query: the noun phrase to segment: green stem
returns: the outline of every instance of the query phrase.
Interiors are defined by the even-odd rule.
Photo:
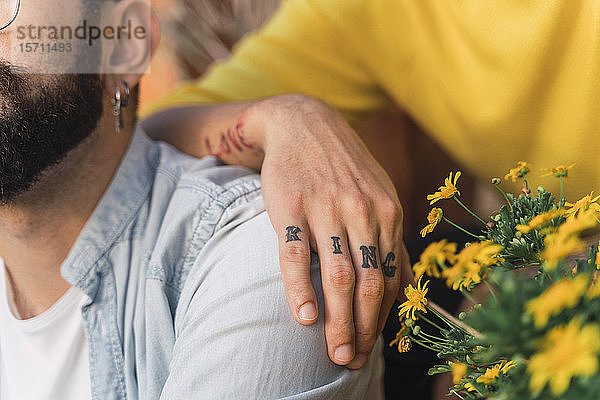
[[[433,313],[445,323],[452,329],[452,328],[456,328],[456,325],[451,322],[453,321],[450,321],[444,316],[438,312],[434,308],[427,306],[426,306],[428,310],[432,311]]]
[[[418,338],[426,343],[428,343],[433,347],[435,347],[439,349],[440,350],[447,350],[449,346],[447,345],[442,344],[427,338],[428,337],[422,336],[422,332],[415,336],[418,337]]]
[[[427,318],[425,316],[421,315],[421,318],[439,330],[444,330],[440,326],[436,324]]]
[[[477,219],[485,226],[487,227],[487,223],[482,219],[474,213],[465,205],[455,196],[454,195],[454,200],[469,213]]]
[[[494,185],[498,191],[502,194],[506,201],[509,206],[509,207],[512,212],[512,204],[506,194],[499,186],[500,185]]]
[[[467,234],[479,240],[482,240],[486,237],[478,236],[468,231],[456,224],[451,221],[445,217],[442,217],[443,220],[448,223],[454,227]]]
[[[422,330],[419,333],[419,335],[422,335],[431,340],[437,340],[441,342],[449,342],[449,340],[439,337],[434,335],[428,334]],[[441,346],[441,343],[440,344]]]
[[[531,192],[531,188],[529,184],[528,180],[525,175],[524,177],[523,175],[524,182],[525,180],[526,187],[529,191],[530,192]]]
[[[431,347],[420,341],[415,338],[412,338],[412,342],[413,341],[419,345],[432,351],[437,352],[435,353],[439,352],[439,349],[436,349]]]

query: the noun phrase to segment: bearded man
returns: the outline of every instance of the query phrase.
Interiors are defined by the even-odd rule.
[[[380,398],[382,394],[381,341],[364,369],[352,370],[333,364],[328,357],[322,319],[310,326],[296,324],[288,311],[278,261],[278,239],[264,210],[258,176],[248,169],[224,166],[215,158],[194,159],[165,144],[151,141],[136,123],[137,84],[149,53],[156,47],[158,32],[154,23],[143,40],[105,38],[101,56],[88,48],[89,37],[63,54],[14,56],[18,45],[11,35],[30,22],[49,27],[52,17],[60,17],[62,26],[102,21],[93,5],[72,0],[61,6],[52,1],[22,10],[14,24],[0,34],[0,47],[9,58],[0,62],[0,330],[0,399],[65,399],[318,398]],[[108,2],[119,21],[142,21],[145,8],[137,1]],[[317,257],[312,257],[311,272],[319,303],[323,304]],[[290,243],[308,241],[306,233],[291,225],[285,232]],[[92,73],[86,68],[108,66],[111,70]],[[335,256],[347,257],[348,249],[339,247]],[[86,73],[59,73],[61,68],[71,72],[84,67]],[[369,274],[382,274],[380,269],[370,268]],[[348,363],[354,354],[345,354]]]

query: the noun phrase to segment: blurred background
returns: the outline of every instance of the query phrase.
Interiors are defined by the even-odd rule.
[[[281,0],[152,0],[162,28],[162,39],[157,53],[153,60],[150,71],[143,79],[141,89],[142,106],[155,100],[183,81],[200,77],[212,63],[226,58],[239,40],[265,23],[276,10]],[[361,122],[355,128],[375,157],[387,171],[396,187],[405,212],[404,233],[413,264],[427,244],[442,237],[453,239],[454,230],[444,231],[442,224],[434,234],[424,239],[417,234],[426,223],[426,217],[430,207],[425,196],[436,190],[450,171],[456,171],[459,166],[401,110],[392,107]],[[448,398],[441,382],[435,383],[427,374],[428,368],[434,364],[436,359],[434,355],[414,349],[407,355],[386,346],[386,387],[388,398],[427,399]],[[490,215],[498,203],[490,185],[476,185],[472,178],[464,171],[460,183],[461,197],[464,202],[473,206],[482,215]],[[460,299],[441,283],[433,280],[430,297],[449,310],[455,309]],[[451,216],[454,221],[464,226],[469,226],[474,222],[463,210],[451,202],[446,202],[443,210]],[[398,327],[396,313],[392,312],[384,333],[387,343],[394,337]],[[460,242],[463,238],[455,237],[454,241]]]

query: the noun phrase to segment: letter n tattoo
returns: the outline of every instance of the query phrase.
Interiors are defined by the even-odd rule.
[[[376,258],[376,247],[374,246],[361,246],[360,249],[362,252],[363,263],[362,264],[362,268],[369,268],[371,267],[377,270],[378,266]]]
[[[396,271],[397,267],[393,265],[389,265],[395,260],[396,256],[393,252],[389,252],[386,257],[384,262],[382,264],[382,270],[385,276],[389,277],[391,278],[395,276]]]
[[[340,241],[340,237],[331,237],[331,238],[333,242],[333,250],[334,248],[333,254],[343,254],[341,248]]]
[[[286,227],[287,232],[286,235],[286,243],[292,241],[300,241],[302,240],[298,237],[298,233],[302,232],[300,228],[296,226],[290,226]]]

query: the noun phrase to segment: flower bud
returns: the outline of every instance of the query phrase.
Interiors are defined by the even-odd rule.
[[[399,350],[404,353],[409,351],[410,350],[412,345],[409,337],[405,336],[400,340],[399,346]]]

